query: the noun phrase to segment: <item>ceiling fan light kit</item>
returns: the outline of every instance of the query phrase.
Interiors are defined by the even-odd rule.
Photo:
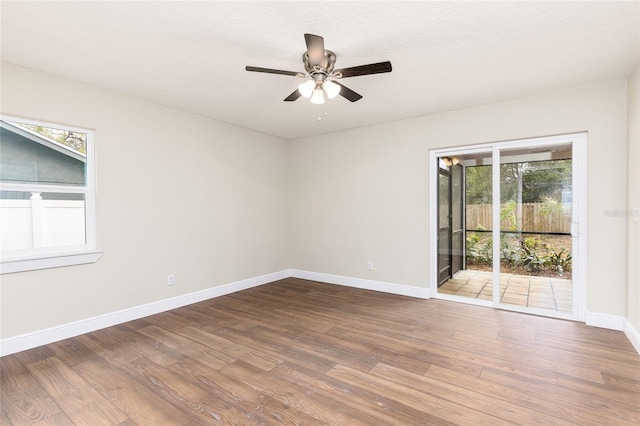
[[[341,88],[338,84],[335,83],[330,80],[328,80],[324,82],[323,87],[329,99],[333,99],[337,96],[339,95]]]
[[[314,104],[324,104],[325,101],[322,87],[320,86],[321,87],[316,87],[316,89],[314,89],[313,93],[310,99],[310,102]]]
[[[285,102],[295,101],[301,96],[308,99],[314,104],[325,104],[325,93],[328,99],[332,99],[340,95],[353,103],[363,97],[335,80],[351,77],[373,74],[391,72],[392,68],[389,61],[341,69],[333,70],[337,58],[334,52],[324,49],[324,39],[320,36],[309,34],[304,34],[307,50],[302,56],[303,63],[306,73],[249,66],[245,67],[247,71],[293,76],[307,80],[299,85],[297,89],[286,98]]]
[[[316,87],[316,83],[312,80],[308,80],[298,85],[298,90],[303,97],[307,98],[311,98],[312,94]]]

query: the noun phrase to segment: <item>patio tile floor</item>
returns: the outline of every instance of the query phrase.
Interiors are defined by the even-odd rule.
[[[534,276],[529,276],[506,274],[500,274],[501,287],[500,292],[501,302],[521,306],[549,309],[560,312],[570,313],[572,309],[572,281],[565,279]],[[449,294],[466,297],[488,300],[492,300],[492,292],[493,276],[492,272],[468,269],[460,271],[451,279],[438,289],[439,293]]]

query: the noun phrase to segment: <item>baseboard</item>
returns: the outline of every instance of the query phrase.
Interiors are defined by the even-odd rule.
[[[293,269],[291,271],[292,277],[309,280],[341,285],[363,289],[371,290],[413,297],[425,299],[430,298],[430,292],[429,288],[423,287],[417,287],[378,281],[322,273]]]
[[[638,353],[640,355],[640,332],[633,327],[631,323],[627,320],[625,320],[624,328],[624,332]]]
[[[62,340],[108,327],[192,304],[290,277],[292,270],[284,270],[215,287],[208,289],[134,307],[58,326],[6,339],[0,341],[0,357]]]
[[[586,325],[609,329],[621,331],[624,330],[625,318],[620,316],[590,312],[586,312],[585,319]]]

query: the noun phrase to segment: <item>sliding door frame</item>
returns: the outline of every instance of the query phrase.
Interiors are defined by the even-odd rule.
[[[437,238],[430,238],[429,279],[430,297],[534,314],[581,321],[585,322],[586,312],[586,300],[587,278],[586,270],[587,247],[587,132],[546,137],[522,139],[450,148],[434,149],[429,151],[429,176],[430,182],[429,209],[430,235],[437,236],[437,220],[438,208],[437,191],[438,173],[437,158],[450,157],[479,153],[492,154],[491,164],[500,164],[500,150],[514,149],[540,148],[571,144],[572,148],[572,219],[571,230],[573,263],[572,267],[573,309],[571,314],[541,309],[528,308],[500,303],[500,249],[498,244],[493,244],[493,300],[491,301],[438,293]],[[494,241],[500,241],[500,190],[500,167],[492,167],[493,189],[492,199],[493,207],[493,229],[492,233]]]

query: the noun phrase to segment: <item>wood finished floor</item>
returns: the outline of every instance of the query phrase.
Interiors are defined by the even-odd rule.
[[[536,424],[624,425],[640,423],[640,358],[622,332],[589,327],[583,324],[437,300],[423,300],[290,278],[1,358],[1,425],[123,425],[278,424],[379,425],[456,424],[467,425]]]

